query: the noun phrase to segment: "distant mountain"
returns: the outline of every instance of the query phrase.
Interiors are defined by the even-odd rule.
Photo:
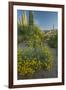
[[[46,33],[52,31],[57,31],[57,29],[53,29],[55,30],[44,30],[42,31]]]

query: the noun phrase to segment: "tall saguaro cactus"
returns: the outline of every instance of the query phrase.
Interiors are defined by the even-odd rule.
[[[31,11],[29,11],[29,24],[31,27],[34,23],[33,12]]]
[[[22,20],[22,25],[25,26],[27,25],[27,20],[26,11],[23,11]]]

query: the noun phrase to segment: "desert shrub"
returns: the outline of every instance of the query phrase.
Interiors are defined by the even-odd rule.
[[[53,55],[51,51],[50,53],[51,49],[47,46],[43,46],[45,47],[42,47],[42,53],[44,56],[44,60],[42,60],[42,66],[43,70],[51,70],[52,69],[53,61]]]
[[[18,53],[18,73],[21,75],[23,75],[21,76],[25,78],[26,77],[28,77],[28,78],[33,76],[35,73],[36,72],[37,72],[43,69],[44,70],[51,70],[53,61],[52,53],[50,52],[50,48],[47,46],[43,46],[45,47],[38,48],[34,48],[28,47],[30,48],[25,48],[24,50],[20,50],[19,48]]]
[[[23,43],[24,41],[28,41],[28,45],[30,46],[30,43],[29,42],[31,41],[33,45],[35,41],[36,45],[38,45],[38,43],[42,42],[43,38],[44,40],[44,35],[43,31],[41,31],[40,27],[33,25],[29,25],[25,26],[21,25],[18,24],[18,43]]]
[[[18,43],[20,43],[24,41],[27,41],[29,38],[30,30],[27,29],[29,29],[28,25],[24,26],[22,25],[18,25]]]
[[[31,64],[30,60],[22,60],[21,63],[21,65],[18,64],[18,69],[19,75],[20,75],[24,78],[28,77],[28,78],[32,76],[35,71],[30,65],[31,65]]]
[[[18,55],[18,61],[21,61],[22,59],[22,51],[19,47],[17,55],[18,53],[17,57]]]
[[[57,30],[53,30],[48,32],[45,34],[45,40],[44,41],[52,48],[57,48],[58,46],[58,34]]]
[[[17,60],[18,58],[17,67],[18,73],[20,73],[20,71],[22,67],[21,68],[22,64],[22,50],[20,49],[18,49],[18,52],[17,55],[18,53],[17,57],[18,55]]]
[[[21,60],[20,64],[18,61],[18,71],[19,75],[20,75],[24,78],[31,78],[35,72],[39,71],[41,67],[40,64],[40,62],[35,59],[31,60]]]
[[[37,58],[39,60],[45,60],[43,61],[48,60],[53,58],[49,56],[53,56],[52,52],[49,51],[51,50],[48,46],[44,45],[45,46],[41,46],[40,48],[34,48],[30,47],[23,49],[22,56],[23,59],[31,59],[32,61],[33,58]]]

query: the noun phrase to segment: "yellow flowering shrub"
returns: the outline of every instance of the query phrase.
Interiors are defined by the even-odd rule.
[[[52,68],[53,60],[52,53],[50,51],[49,47],[45,46],[46,47],[42,47],[40,50],[38,47],[38,50],[36,49],[35,53],[34,50],[31,48],[32,49],[28,48],[27,49],[22,51],[22,50],[19,49],[18,52],[18,65],[17,66],[19,75],[20,75],[24,78],[28,78],[33,77],[33,75],[37,72],[41,70],[46,70],[50,71]]]

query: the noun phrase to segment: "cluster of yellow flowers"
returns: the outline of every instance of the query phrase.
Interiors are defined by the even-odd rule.
[[[40,69],[41,69],[41,66],[39,61],[35,59],[33,60],[24,60],[18,61],[18,71],[20,75],[23,75],[21,76],[25,78],[26,77],[32,77],[33,74]]]
[[[21,49],[18,50],[18,62],[17,65],[18,66],[17,69],[18,69],[18,73],[19,73],[19,75],[21,75],[22,77],[25,78],[25,77],[30,78],[33,77],[34,74],[37,72],[41,70],[47,70],[50,71],[52,69],[52,65],[53,65],[53,57],[52,57],[52,54],[50,53],[50,49],[46,46],[41,49],[40,52],[38,51],[38,53],[37,52],[34,53],[31,51],[32,49],[30,49],[29,50],[27,49],[25,50],[25,52],[24,51],[22,52],[22,50]],[[35,58],[33,54],[37,54],[35,55]],[[23,58],[22,58],[22,55],[23,55]],[[31,55],[33,55],[33,57]],[[31,52],[31,53],[28,52]],[[33,53],[31,54],[31,53]],[[38,49],[39,50],[39,49]],[[38,54],[38,55],[37,55]],[[30,57],[31,56],[31,57]],[[39,56],[39,57],[38,56]]]

